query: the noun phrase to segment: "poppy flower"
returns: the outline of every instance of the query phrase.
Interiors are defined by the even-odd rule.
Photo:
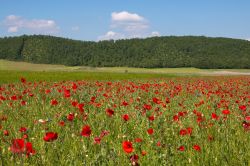
[[[100,144],[101,142],[101,138],[99,137],[95,137],[94,140],[94,144]]]
[[[141,152],[142,156],[144,156],[148,153],[145,151],[143,151]]]
[[[155,131],[151,128],[150,127],[147,131],[149,135],[152,135],[154,132]]]
[[[54,105],[52,106],[58,105],[58,101],[56,99],[52,99],[51,101],[51,105]]]
[[[122,144],[123,149],[126,153],[130,153],[133,152],[134,148],[133,150],[133,146],[132,143],[128,141],[124,141]]]
[[[245,130],[245,131],[249,131],[250,129],[250,122],[248,122],[244,121],[242,124]]]
[[[239,109],[243,111],[246,111],[246,107],[247,109],[246,105],[243,105],[239,106]]]
[[[227,115],[231,114],[230,113],[230,111],[228,110],[224,110],[223,109],[222,114]]]
[[[181,146],[177,149],[180,151],[185,151],[185,147],[183,146]]]
[[[187,130],[185,129],[181,129],[179,133],[182,137],[183,136],[187,134]]]
[[[69,98],[71,96],[70,91],[70,90],[65,89],[64,92],[64,96],[65,98]]]
[[[245,119],[246,121],[250,121],[250,116],[246,116]]]
[[[196,145],[193,146],[193,149],[197,151],[200,151],[201,150],[200,146],[196,144]]]
[[[147,110],[151,110],[152,108],[152,106],[147,104],[144,104],[143,108]]]
[[[25,150],[25,144],[24,139],[14,139],[12,140],[12,144],[10,148],[10,149],[12,153],[23,153]]]
[[[174,115],[173,118],[174,121],[179,121],[179,119],[178,115]]]
[[[23,76],[22,78],[21,76],[20,81],[25,84],[26,82],[26,80]]]
[[[133,166],[134,165],[140,165],[138,164],[139,156],[137,154],[133,154],[135,155],[130,156],[130,160]]]
[[[103,130],[100,135],[101,138],[109,134],[109,131],[105,130]]]
[[[217,120],[219,119],[219,117],[216,113],[212,113],[211,116],[212,119]]]
[[[89,137],[91,135],[92,129],[91,131],[90,126],[86,125],[82,128],[82,130],[81,135],[85,137]]]
[[[35,154],[35,150],[34,150],[31,142],[27,142],[26,145],[26,154],[27,156]]]
[[[25,143],[24,139],[14,139],[13,141],[12,139],[12,144],[10,148],[11,152],[14,153],[22,153],[26,152],[27,157],[28,156],[36,153],[35,152],[35,151],[32,146],[32,143],[30,142]]]
[[[24,133],[25,132],[27,131],[27,128],[23,127],[22,126],[19,130],[19,131]]]
[[[140,138],[135,138],[134,142],[135,141],[137,143],[143,142],[142,141],[142,139]]]
[[[148,117],[149,121],[154,121],[154,119],[155,119],[153,115]]]
[[[3,133],[5,136],[9,136],[9,134],[8,130],[4,130]]]
[[[106,111],[107,115],[111,117],[112,116],[114,115],[114,111],[111,109],[110,108],[106,109]]]
[[[73,113],[69,113],[67,117],[68,121],[73,121],[74,119],[74,114]]]
[[[54,132],[47,132],[44,137],[43,140],[47,142],[51,142],[57,139],[58,138],[58,134]]]
[[[122,117],[124,121],[128,121],[129,119],[129,115],[128,114],[124,114]]]

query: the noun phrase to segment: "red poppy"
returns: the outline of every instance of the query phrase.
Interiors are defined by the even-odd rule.
[[[65,89],[64,92],[64,96],[65,98],[69,98],[71,96],[70,91],[70,90]]]
[[[23,77],[20,78],[21,82],[25,84],[26,83],[26,79]]]
[[[101,142],[101,138],[99,137],[95,137],[94,140],[94,144],[100,144]]]
[[[32,144],[31,142],[27,142],[26,145],[26,154],[27,156],[35,154],[35,150],[33,149]]]
[[[153,115],[148,117],[149,121],[154,121],[154,119],[155,119]]]
[[[187,134],[187,130],[185,129],[181,129],[179,133],[182,137],[183,136]]]
[[[152,108],[152,106],[147,104],[144,104],[143,108],[147,110],[151,110]]]
[[[101,138],[109,134],[109,131],[105,130],[101,132],[100,136]]]
[[[151,128],[150,127],[147,131],[149,135],[152,135],[154,132],[155,131]]]
[[[137,143],[143,142],[142,141],[142,139],[140,138],[135,138],[134,142],[135,141]]]
[[[89,137],[91,135],[92,129],[91,131],[90,126],[86,125],[82,128],[82,130],[81,135],[85,137]]]
[[[126,153],[130,153],[133,152],[134,148],[133,150],[133,146],[132,143],[128,141],[124,141],[122,144],[123,149]]]
[[[25,132],[27,131],[27,128],[23,127],[22,126],[19,130],[19,131],[24,133]]]
[[[13,139],[12,142],[12,144],[10,148],[11,152],[16,153],[23,153],[25,150],[25,144],[24,139]]]
[[[177,149],[180,151],[185,151],[185,147],[183,146],[181,146]]]
[[[134,165],[138,163],[139,157],[137,154],[133,154],[135,155],[130,156],[130,160],[132,163]]]
[[[179,121],[179,119],[178,115],[174,115],[173,118],[174,121]]]
[[[218,120],[219,118],[219,117],[216,113],[212,113],[211,116],[212,119]]]
[[[246,107],[247,109],[246,105],[243,105],[239,106],[239,109],[243,111],[246,111]]]
[[[51,142],[57,139],[58,138],[58,134],[54,132],[47,132],[44,137],[43,140],[47,142]]]
[[[148,153],[145,151],[143,151],[141,152],[142,156],[144,156]]]
[[[5,136],[9,136],[9,134],[8,130],[4,130],[3,133]]]
[[[154,96],[153,101],[155,104],[160,104],[161,102],[161,100],[155,97]]]
[[[56,99],[52,99],[51,101],[51,105],[54,105],[52,106],[58,105],[58,101]]]
[[[106,111],[107,115],[111,117],[112,116],[114,115],[114,111],[111,109],[110,108],[106,109]]]
[[[124,121],[128,121],[129,119],[129,115],[128,114],[124,114],[122,117]]]
[[[250,121],[250,116],[246,116],[245,119],[246,121]]]
[[[167,96],[165,100],[167,104],[170,103],[170,100]]]
[[[128,106],[129,105],[128,102],[124,101],[122,102],[122,106]]]
[[[228,110],[224,110],[223,109],[222,114],[227,115],[231,114],[230,113],[230,111]]]
[[[59,124],[59,125],[63,127],[64,125],[65,127],[65,122],[64,121],[60,121]]]
[[[10,148],[11,152],[14,153],[22,153],[26,152],[27,157],[28,156],[34,154],[35,154],[35,150],[33,149],[32,144],[31,142],[27,142],[26,145],[24,139],[14,139],[13,141],[12,139],[12,144]]]
[[[193,146],[193,149],[197,151],[200,151],[201,150],[200,146],[196,144],[196,145]]]
[[[250,122],[248,122],[244,121],[242,124],[245,130],[245,131],[249,131],[250,129]]]
[[[188,134],[191,135],[192,134],[192,130],[194,130],[190,127],[186,128]]]
[[[73,121],[74,118],[74,114],[73,113],[69,113],[67,117],[68,121]]]

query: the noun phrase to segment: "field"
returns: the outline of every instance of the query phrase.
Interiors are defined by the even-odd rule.
[[[101,68],[89,70],[77,67],[71,67],[48,65],[40,65],[26,64],[23,70],[16,71],[14,67],[18,63],[14,62],[12,71],[10,61],[0,61],[1,65],[0,76],[0,137],[1,141],[0,148],[0,165],[144,165],[250,165],[250,159],[250,77],[246,75],[238,76],[214,76],[198,74],[194,71],[204,72],[197,69],[136,69],[130,72],[130,68]],[[228,72],[248,73],[248,70],[229,70]],[[156,70],[164,70],[163,74]],[[153,70],[146,73],[145,70]]]
[[[210,69],[182,68],[156,68],[152,69],[120,67],[105,67],[99,68],[92,67],[76,66],[72,67],[60,65],[40,64],[35,64],[23,62],[16,62],[4,60],[0,60],[0,84],[3,83],[19,82],[20,77],[24,77],[31,81],[46,81],[81,80],[117,80],[140,79],[159,78],[180,77],[184,76],[186,77],[209,76],[238,76],[236,75],[249,76],[250,74],[250,69]]]

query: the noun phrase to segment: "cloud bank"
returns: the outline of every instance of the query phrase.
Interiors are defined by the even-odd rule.
[[[34,33],[49,34],[57,33],[59,31],[59,27],[57,25],[54,20],[44,19],[26,19],[20,16],[12,15],[10,15],[6,17],[3,23],[7,28],[7,31],[10,33],[14,33],[18,32],[22,30],[32,32]]]
[[[115,40],[119,39],[132,38],[141,38],[155,36],[160,36],[160,33],[156,31],[150,32],[150,24],[148,20],[142,16],[136,13],[131,13],[126,11],[122,11],[120,12],[112,12],[111,15],[111,19],[110,30],[104,35],[99,36],[97,40],[108,40],[113,39]]]

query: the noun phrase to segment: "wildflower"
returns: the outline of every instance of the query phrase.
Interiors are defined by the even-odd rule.
[[[86,125],[82,128],[82,130],[81,135],[85,137],[89,137],[91,135],[92,129],[91,131],[90,126]]]
[[[54,132],[47,132],[44,137],[43,140],[47,142],[51,142],[57,139],[58,138],[58,134]]]
[[[130,153],[133,152],[134,148],[133,150],[133,146],[132,143],[128,141],[124,141],[122,144],[123,149],[126,153]]]

